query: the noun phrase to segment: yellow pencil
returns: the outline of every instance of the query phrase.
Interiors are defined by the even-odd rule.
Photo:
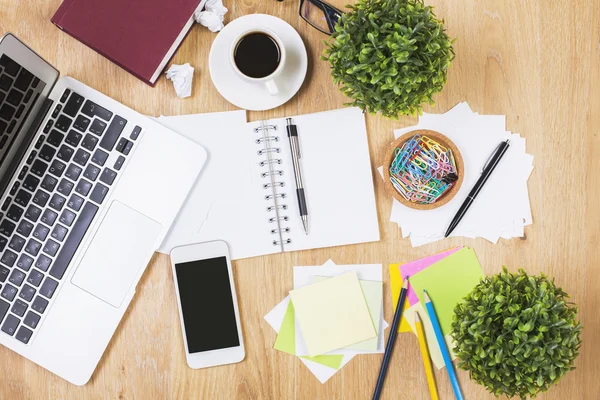
[[[428,383],[430,394],[432,400],[438,400],[438,395],[429,353],[425,335],[424,333],[423,326],[418,313],[415,313],[415,324],[423,361],[425,371]]]

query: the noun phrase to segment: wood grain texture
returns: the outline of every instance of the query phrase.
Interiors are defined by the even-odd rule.
[[[292,285],[292,265],[320,265],[330,258],[339,264],[405,262],[457,245],[473,246],[486,273],[498,272],[502,265],[550,275],[579,303],[584,330],[584,343],[574,371],[540,399],[597,399],[600,392],[600,323],[598,310],[600,306],[600,174],[600,6],[598,0],[468,0],[464,1],[430,0],[455,41],[456,58],[450,70],[448,83],[429,112],[443,112],[465,99],[478,113],[507,115],[507,128],[527,138],[527,151],[535,156],[535,168],[529,182],[534,224],[526,229],[526,240],[501,240],[496,246],[483,240],[455,238],[413,249],[389,220],[391,200],[376,172],[393,137],[392,130],[415,123],[416,117],[395,121],[368,115],[367,122],[381,234],[381,242],[268,256],[233,263],[247,351],[246,359],[240,364],[196,371],[186,366],[170,267],[166,256],[156,255],[142,278],[137,294],[88,386],[75,387],[6,349],[0,348],[1,399],[370,399],[382,356],[378,355],[359,356],[322,386],[297,359],[271,349],[276,336],[262,317],[285,296]],[[177,100],[171,84],[163,78],[152,89],[54,27],[49,21],[60,1],[0,0],[0,32],[12,31],[63,72],[95,88],[144,114],[171,115],[231,110],[236,109],[220,96],[209,79],[208,52],[215,35],[196,25],[174,57],[175,64],[190,62],[196,69],[192,98]],[[327,65],[319,59],[326,37],[299,19],[296,0],[226,0],[229,20],[250,13],[268,13],[284,19],[297,29],[306,44],[310,59],[307,79],[297,96],[283,106],[269,112],[248,112],[249,121],[340,108],[345,100],[332,83]],[[405,333],[399,337],[383,397],[391,399],[428,399],[427,385],[415,335]],[[467,399],[494,398],[459,371],[461,385]],[[452,389],[444,372],[435,372],[441,399],[453,399]],[[388,321],[392,318],[388,280],[385,284],[385,314]],[[331,1],[342,7],[344,0]]]

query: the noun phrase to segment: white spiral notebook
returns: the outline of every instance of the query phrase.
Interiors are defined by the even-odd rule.
[[[229,243],[232,260],[286,251],[302,250],[376,241],[380,240],[365,122],[362,112],[357,107],[292,117],[297,128],[301,152],[301,165],[310,224],[309,235],[305,234],[299,214],[289,140],[287,136],[285,118],[246,123],[244,111],[157,118],[159,122],[203,146],[208,152],[208,160],[189,197],[159,251],[167,254],[175,246],[220,239]]]

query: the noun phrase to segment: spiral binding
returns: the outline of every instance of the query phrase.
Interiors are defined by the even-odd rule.
[[[283,171],[273,169],[272,165],[282,165],[282,160],[277,158],[273,158],[272,155],[281,153],[280,147],[272,147],[271,144],[279,142],[279,137],[271,132],[278,132],[278,125],[268,125],[261,121],[261,125],[253,129],[255,133],[262,133],[262,137],[255,140],[256,144],[264,146],[257,151],[258,156],[266,156],[266,159],[259,161],[259,167],[268,167],[268,171],[261,173],[263,179],[267,178],[271,181],[263,184],[263,189],[267,190],[270,189],[272,193],[265,195],[265,201],[273,201],[273,204],[267,207],[267,212],[273,212],[276,214],[268,219],[269,223],[276,223],[278,227],[271,229],[271,234],[278,235],[278,240],[273,240],[273,246],[279,246],[284,252],[284,244],[291,244],[291,239],[282,237],[284,233],[286,234],[290,232],[290,227],[283,227],[280,223],[289,221],[288,215],[281,215],[279,211],[287,211],[287,204],[278,204],[278,200],[286,198],[286,193],[276,193],[276,188],[285,186],[284,182],[275,181],[275,178],[283,175]]]

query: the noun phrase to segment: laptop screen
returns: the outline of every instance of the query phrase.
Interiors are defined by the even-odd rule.
[[[0,55],[0,165],[6,162],[12,146],[16,143],[24,123],[27,119],[33,107],[46,85],[46,84],[24,67],[5,54]]]

